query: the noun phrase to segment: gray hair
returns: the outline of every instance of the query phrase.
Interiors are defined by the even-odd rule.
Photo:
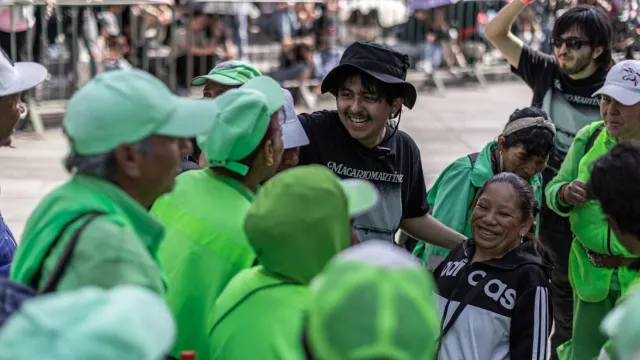
[[[115,157],[115,150],[111,150],[104,153],[87,155],[76,154],[72,149],[71,152],[65,160],[64,165],[69,173],[80,173],[97,177],[106,180],[112,180],[116,172],[117,168]],[[130,145],[136,150],[146,155],[151,155],[153,151],[153,146],[149,137]]]

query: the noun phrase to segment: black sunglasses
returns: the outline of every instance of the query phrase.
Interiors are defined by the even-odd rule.
[[[561,48],[564,44],[568,50],[579,50],[582,46],[586,45],[590,45],[590,41],[581,39],[574,37],[570,37],[565,39],[559,38],[554,38],[550,40],[551,45],[556,48]]]

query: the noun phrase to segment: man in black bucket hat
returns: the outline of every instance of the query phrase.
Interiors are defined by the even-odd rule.
[[[346,49],[338,66],[328,73],[321,86],[322,93],[331,92],[336,98],[336,110],[327,110],[306,114],[300,114],[299,118],[309,138],[309,145],[301,149],[299,164],[323,164],[342,178],[358,178],[371,181],[381,193],[381,201],[371,212],[357,218],[355,223],[360,241],[379,239],[391,241],[399,228],[421,240],[451,249],[464,240],[464,236],[446,227],[428,214],[429,207],[426,201],[426,189],[419,150],[412,138],[398,128],[403,104],[411,109],[416,102],[417,92],[413,85],[405,80],[409,64],[408,57],[384,45],[373,42],[356,42]]]

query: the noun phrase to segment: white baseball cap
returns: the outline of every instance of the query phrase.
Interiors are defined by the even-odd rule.
[[[43,66],[34,62],[20,62],[14,63],[2,49],[0,49],[0,97],[23,92],[32,88],[44,81],[48,73],[47,69]]]
[[[289,149],[307,145],[309,144],[309,140],[304,129],[299,120],[295,111],[294,101],[292,95],[287,89],[283,89],[285,101],[283,106],[279,113],[279,119],[282,130],[284,146],[285,149]]]
[[[640,60],[625,60],[618,63],[609,70],[604,85],[591,96],[602,95],[607,95],[624,105],[629,106],[634,105],[640,101]]]

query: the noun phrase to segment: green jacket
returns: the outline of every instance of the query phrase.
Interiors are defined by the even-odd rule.
[[[427,199],[434,217],[450,228],[468,237],[472,237],[470,227],[472,208],[472,203],[477,192],[489,178],[495,175],[493,169],[491,158],[491,154],[497,147],[497,142],[491,141],[479,152],[476,162],[472,166],[469,156],[462,157],[453,162],[442,172],[429,192]],[[413,254],[420,259],[432,271],[448,255],[449,250],[433,245],[420,242],[416,247]],[[530,179],[529,183],[534,189],[536,200],[540,202],[542,197],[541,174],[536,174]]]
[[[162,225],[149,215],[147,210],[114,184],[92,176],[78,174],[48,194],[38,205],[29,218],[12,264],[11,279],[24,284],[29,284],[54,240],[69,221],[80,214],[92,211],[98,211],[107,213],[96,218],[80,233],[74,252],[66,271],[58,284],[58,290],[72,290],[91,285],[108,289],[121,285],[129,284],[143,286],[163,296],[166,288],[156,256],[157,250],[164,233]],[[73,234],[86,221],[83,217],[68,227],[51,254],[45,261],[39,286],[43,285]]]
[[[208,332],[211,327],[212,311],[216,300],[231,278],[244,269],[251,267],[255,261],[255,255],[248,243],[243,228],[243,222],[254,195],[238,181],[215,174],[208,169],[187,171],[178,176],[174,190],[157,201],[152,208],[152,213],[156,215],[166,227],[166,236],[159,250],[159,257],[167,278],[169,289],[167,296],[168,303],[176,319],[178,333],[173,355],[179,357],[180,351],[193,350],[197,352],[198,360],[205,360],[209,359]]]
[[[584,206],[569,206],[560,202],[559,195],[562,187],[577,179],[588,182],[591,172],[590,167],[592,162],[599,157],[607,153],[617,143],[616,139],[610,136],[605,127],[594,141],[591,149],[585,154],[586,145],[590,137],[603,122],[595,122],[579,131],[562,164],[557,175],[549,183],[546,188],[546,199],[548,207],[560,215],[569,218],[574,238],[569,259],[569,279],[575,292],[582,300],[590,302],[598,302],[603,300],[608,296],[612,273],[615,270],[597,267],[588,260],[584,247],[601,254],[620,255],[626,257],[634,257],[619,242],[607,223],[598,202],[593,200],[589,201]],[[618,271],[621,289],[624,294],[628,286],[636,277],[639,272],[621,267]]]
[[[221,360],[245,360],[249,359],[274,360],[304,359],[301,341],[304,314],[308,304],[308,292],[307,285],[322,269],[331,257],[349,246],[351,227],[341,188],[333,173],[320,166],[314,166],[316,171],[282,173],[279,177],[288,176],[288,182],[271,180],[261,190],[247,216],[245,227],[248,239],[258,255],[260,266],[240,272],[227,286],[215,304],[213,325],[210,334],[210,359]],[[323,193],[300,194],[306,189],[297,185],[312,182],[323,188]]]

